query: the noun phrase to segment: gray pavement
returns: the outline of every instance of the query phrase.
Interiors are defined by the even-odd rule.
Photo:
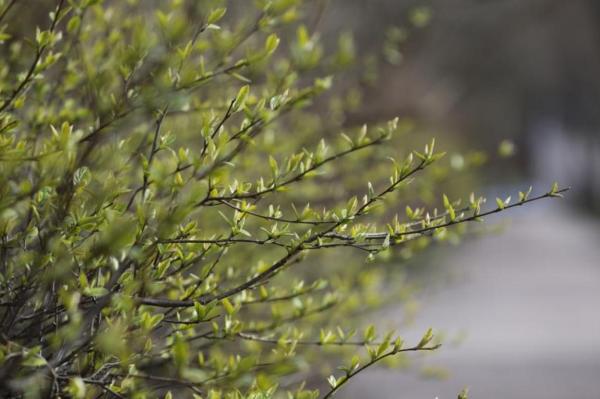
[[[454,398],[463,386],[470,386],[470,398],[600,399],[600,221],[586,218],[553,201],[527,210],[520,210],[510,215],[511,222],[504,232],[464,243],[462,248],[448,248],[446,253],[439,261],[439,267],[448,268],[447,279],[441,288],[424,294],[422,309],[411,327],[401,327],[401,316],[393,311],[380,317],[396,321],[402,334],[411,342],[428,327],[432,326],[445,332],[449,341],[463,330],[467,335],[460,345],[446,345],[436,354],[415,359],[418,366],[409,371],[378,369],[369,371],[349,384],[348,390],[339,393],[342,398],[396,399],[401,398],[445,399]],[[426,379],[417,371],[421,367],[444,367],[450,373],[445,380]]]

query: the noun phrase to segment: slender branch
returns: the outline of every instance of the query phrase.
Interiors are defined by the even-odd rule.
[[[194,306],[194,302],[200,302],[202,301],[184,300],[175,300],[156,298],[144,297],[136,298],[137,303],[145,305],[160,307],[165,308],[175,308],[190,307]]]
[[[191,390],[195,393],[201,395],[202,391],[195,386],[202,384],[191,382],[176,378],[166,377],[154,375],[144,374],[139,374],[129,373],[127,374],[120,374],[115,376],[124,377],[129,377],[133,378],[142,379],[154,382],[165,383],[177,385],[185,387]]]
[[[276,339],[258,336],[253,334],[249,334],[241,332],[236,335],[238,337],[245,340],[253,341],[270,344],[292,344],[306,346],[363,346],[372,345],[377,346],[382,344],[382,342],[375,342],[363,340],[361,341],[333,341],[329,342],[317,340],[306,341],[293,339]]]
[[[126,210],[129,210],[133,203],[138,193],[141,192],[142,194],[142,201],[144,200],[146,191],[148,187],[149,183],[149,175],[153,160],[155,155],[158,151],[158,141],[162,124],[166,115],[168,111],[168,106],[165,106],[163,110],[160,111],[155,124],[155,129],[153,138],[152,145],[148,158],[147,168],[144,172],[143,180],[142,185],[139,189],[134,190],[134,192],[130,198],[127,205]]]
[[[451,226],[469,222],[481,220],[481,218],[532,202],[547,198],[559,197],[562,193],[567,192],[570,188],[566,187],[558,190],[554,192],[550,192],[502,207],[498,207],[482,213],[475,213],[471,216],[465,218],[452,220],[441,224],[393,234],[385,233],[367,233],[360,239],[367,240],[385,240],[389,235],[391,239],[395,239],[406,236],[417,235],[421,235],[436,230]],[[330,237],[340,239],[349,242],[358,243],[355,239],[349,236],[337,234],[331,234]]]
[[[285,104],[285,107],[274,117],[266,121],[260,118],[252,122],[231,137],[230,136],[229,142],[237,140],[245,135],[251,139],[256,137],[265,127],[270,125],[293,109],[294,105],[307,98],[310,97],[310,91],[305,91],[304,93]],[[196,180],[202,180],[208,176],[218,168],[225,164],[234,160],[237,155],[243,151],[247,144],[247,140],[241,140],[234,149],[233,149],[227,154],[216,160],[199,174],[195,176]],[[198,203],[197,206],[205,205],[210,200],[208,196],[204,200]]]
[[[203,83],[218,76],[230,74],[237,70],[250,65],[249,61],[245,60],[240,60],[234,64],[206,74],[196,79],[185,85],[179,86],[175,89],[176,91],[187,90],[193,90],[199,87]]]
[[[268,303],[275,302],[284,301],[296,298],[307,294],[316,290],[317,288],[313,287],[309,287],[309,288],[298,292],[286,295],[277,296],[269,298],[252,300],[242,301],[241,304],[246,305],[253,304]]]
[[[240,243],[244,243],[262,245],[270,244],[282,247],[286,247],[286,245],[270,238],[262,240],[258,239],[232,238],[224,238],[220,239],[169,239],[156,241],[159,243],[168,243],[191,244],[208,244],[220,246],[227,246],[233,244]]]
[[[384,140],[384,138],[377,138],[372,141],[359,145],[353,147],[347,150],[342,151],[315,163],[301,172],[278,184],[273,181],[269,187],[253,193],[246,193],[228,196],[224,195],[222,196],[208,197],[199,203],[198,205],[203,205],[209,202],[216,202],[254,198],[259,197],[278,190],[293,183],[298,182],[312,172],[320,168],[324,165],[353,153],[372,146],[381,144]]]
[[[231,100],[227,109],[221,120],[217,124],[210,135],[210,139],[214,139],[217,135],[227,120],[232,116],[233,112],[233,108],[236,101],[235,99]],[[200,156],[202,159],[206,153],[208,146],[207,140],[204,141]]]
[[[247,210],[248,209],[243,209],[231,203],[226,200],[220,200],[219,202],[239,212],[253,216],[261,219],[278,222],[284,223],[295,224],[301,224],[316,225],[337,223],[337,220],[311,220],[293,219],[289,219],[261,214]]]
[[[18,0],[11,0],[7,6],[0,12],[0,23],[4,19],[12,7],[16,4]]]
[[[410,348],[400,349],[393,349],[386,353],[381,356],[372,359],[367,363],[353,371],[337,384],[328,392],[324,395],[322,399],[326,399],[334,396],[340,388],[346,384],[350,379],[358,374],[363,371],[377,363],[386,358],[401,353],[409,352],[426,351],[433,351],[438,349],[441,345],[440,344],[430,347],[425,347],[415,346]]]
[[[138,303],[151,306],[167,308],[178,308],[193,307],[196,302],[200,302],[197,300],[192,300],[188,299],[182,300],[173,300],[157,298],[143,297],[134,298]],[[241,304],[245,305],[276,302],[281,301],[290,300],[309,293],[317,289],[312,287],[296,293],[257,300],[242,301]]]
[[[122,395],[118,393],[109,387],[107,383],[97,380],[90,378],[82,378],[82,380],[85,384],[94,385],[99,387],[106,392],[115,397],[119,399],[127,399]],[[57,379],[63,380],[67,380],[67,382],[70,378],[71,377],[63,376],[57,376]]]
[[[48,46],[46,43],[36,49],[36,53],[32,62],[25,76],[11,94],[8,99],[4,101],[0,107],[0,113],[6,110],[26,87],[33,78],[36,69],[40,61]],[[65,0],[59,0],[53,16],[49,31],[52,35],[54,32],[64,6]],[[8,5],[9,9],[14,3]]]
[[[289,262],[293,258],[305,249],[306,245],[316,241],[328,234],[332,232],[341,225],[345,223],[352,218],[363,215],[373,203],[394,190],[397,186],[417,172],[425,168],[426,162],[422,161],[411,170],[407,172],[381,192],[364,203],[353,215],[341,220],[337,223],[329,227],[322,231],[313,233],[299,243],[293,248],[289,249],[287,254],[274,263],[268,268],[254,277],[243,283],[220,294],[213,295],[209,295],[203,298],[205,302],[209,302],[213,300],[220,300],[229,297],[252,287],[258,283],[269,278],[275,274]]]

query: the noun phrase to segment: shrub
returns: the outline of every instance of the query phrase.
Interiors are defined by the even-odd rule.
[[[317,384],[302,384],[312,370],[308,362],[322,361],[328,347],[345,366],[328,379],[330,387],[320,394],[325,398],[333,396],[351,377],[381,360],[407,352],[432,351],[439,346],[430,329],[419,342],[407,343],[389,333],[377,339],[373,326],[356,335],[349,320],[381,302],[380,293],[386,277],[362,261],[392,256],[391,247],[399,247],[403,256],[463,232],[467,222],[564,191],[556,186],[536,198],[522,192],[518,202],[502,200],[485,212],[483,198],[473,195],[463,204],[444,195],[441,210],[426,207],[440,174],[426,174],[442,156],[430,141],[422,151],[397,150],[410,139],[411,123],[397,119],[371,128],[348,126],[340,138],[330,132],[340,128],[346,108],[358,105],[359,91],[349,85],[327,95],[333,73],[364,73],[365,63],[357,61],[350,37],[343,34],[336,49],[328,51],[301,22],[309,6],[298,0],[255,1],[256,5],[237,3],[236,15],[227,15],[220,1],[136,1],[58,0],[45,24],[33,33],[22,33],[25,8],[16,0],[0,1],[2,67],[0,73],[0,393],[5,397],[144,398],[148,397],[245,398],[318,398]],[[394,208],[400,198],[407,204],[405,215],[395,215]]]

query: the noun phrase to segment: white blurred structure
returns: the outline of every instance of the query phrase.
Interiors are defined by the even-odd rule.
[[[572,187],[572,194],[577,195],[585,199],[589,206],[600,210],[600,132],[585,134],[580,133],[574,134],[565,127],[560,121],[555,118],[550,116],[538,120],[532,128],[529,138],[529,145],[531,157],[531,166],[535,177],[546,185],[553,180]]]

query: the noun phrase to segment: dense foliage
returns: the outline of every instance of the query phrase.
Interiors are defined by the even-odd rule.
[[[519,201],[500,200],[485,212],[483,198],[472,195],[464,202],[439,195],[441,209],[426,208],[443,173],[426,174],[442,156],[431,141],[420,151],[407,150],[412,124],[398,119],[375,126],[346,126],[346,134],[333,134],[344,122],[344,112],[360,104],[360,92],[348,84],[329,94],[333,73],[369,79],[371,62],[357,60],[351,38],[344,33],[334,48],[327,49],[302,21],[315,7],[298,0],[263,0],[232,3],[228,14],[222,1],[142,1],[58,0],[37,29],[21,24],[19,15],[31,13],[32,2],[0,0],[0,379],[1,397],[147,398],[156,397],[236,398],[325,398],[333,396],[352,376],[385,359],[438,348],[430,329],[419,342],[407,343],[390,333],[379,337],[372,326],[357,334],[349,320],[378,304],[385,275],[364,262],[393,256],[395,246],[404,257],[463,232],[466,222],[541,198],[561,195],[558,186],[535,198],[521,192]],[[327,390],[311,377],[327,370],[322,353],[332,347],[327,358],[345,364],[330,377]],[[395,215],[401,198],[403,213]],[[318,358],[324,367],[311,367]]]

